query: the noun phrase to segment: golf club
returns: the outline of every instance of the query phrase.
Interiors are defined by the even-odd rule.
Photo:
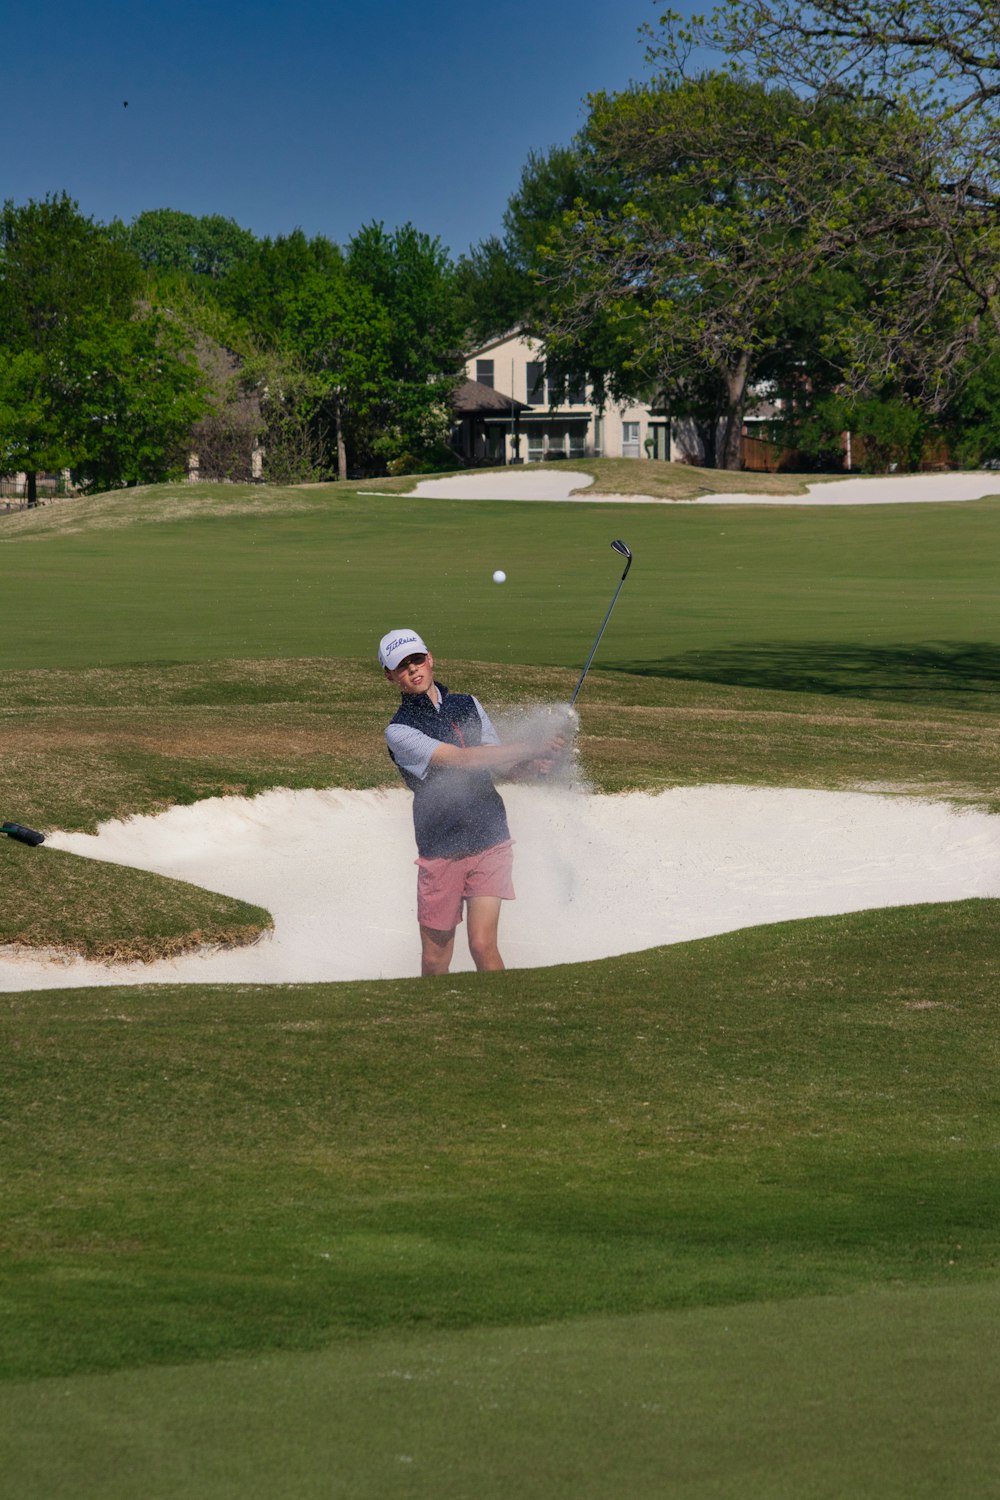
[[[605,616],[570,701],[570,708],[574,706],[598,647],[632,563],[632,554],[628,546],[621,540],[615,540],[610,543],[613,550],[626,558],[626,564],[608,610]]]
[[[43,834],[18,823],[6,821],[0,824],[0,832],[13,839],[31,846],[37,846],[44,842]]]

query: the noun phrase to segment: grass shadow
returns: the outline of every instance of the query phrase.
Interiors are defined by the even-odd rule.
[[[990,642],[930,642],[866,645],[831,642],[764,642],[730,646],[722,649],[689,652],[653,660],[615,662],[604,667],[640,676],[692,680],[799,693],[803,692],[916,703],[933,701],[933,705],[1000,713],[1000,645]]]

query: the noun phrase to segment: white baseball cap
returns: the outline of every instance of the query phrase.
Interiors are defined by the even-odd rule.
[[[378,654],[380,664],[390,671],[395,670],[404,659],[415,654],[429,654],[427,647],[419,635],[411,629],[400,628],[389,632],[380,641]]]

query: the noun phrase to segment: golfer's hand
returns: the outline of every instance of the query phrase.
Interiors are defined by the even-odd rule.
[[[528,768],[533,775],[544,776],[550,773],[553,767],[559,760],[563,751],[569,742],[565,737],[558,735],[552,737],[545,742],[541,749],[541,753],[530,762]]]

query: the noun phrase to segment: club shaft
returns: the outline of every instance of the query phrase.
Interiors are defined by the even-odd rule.
[[[618,598],[625,581],[628,571],[627,565],[618,585],[606,614],[599,630],[570,701],[570,707],[574,706],[588,671],[593,660]]]

